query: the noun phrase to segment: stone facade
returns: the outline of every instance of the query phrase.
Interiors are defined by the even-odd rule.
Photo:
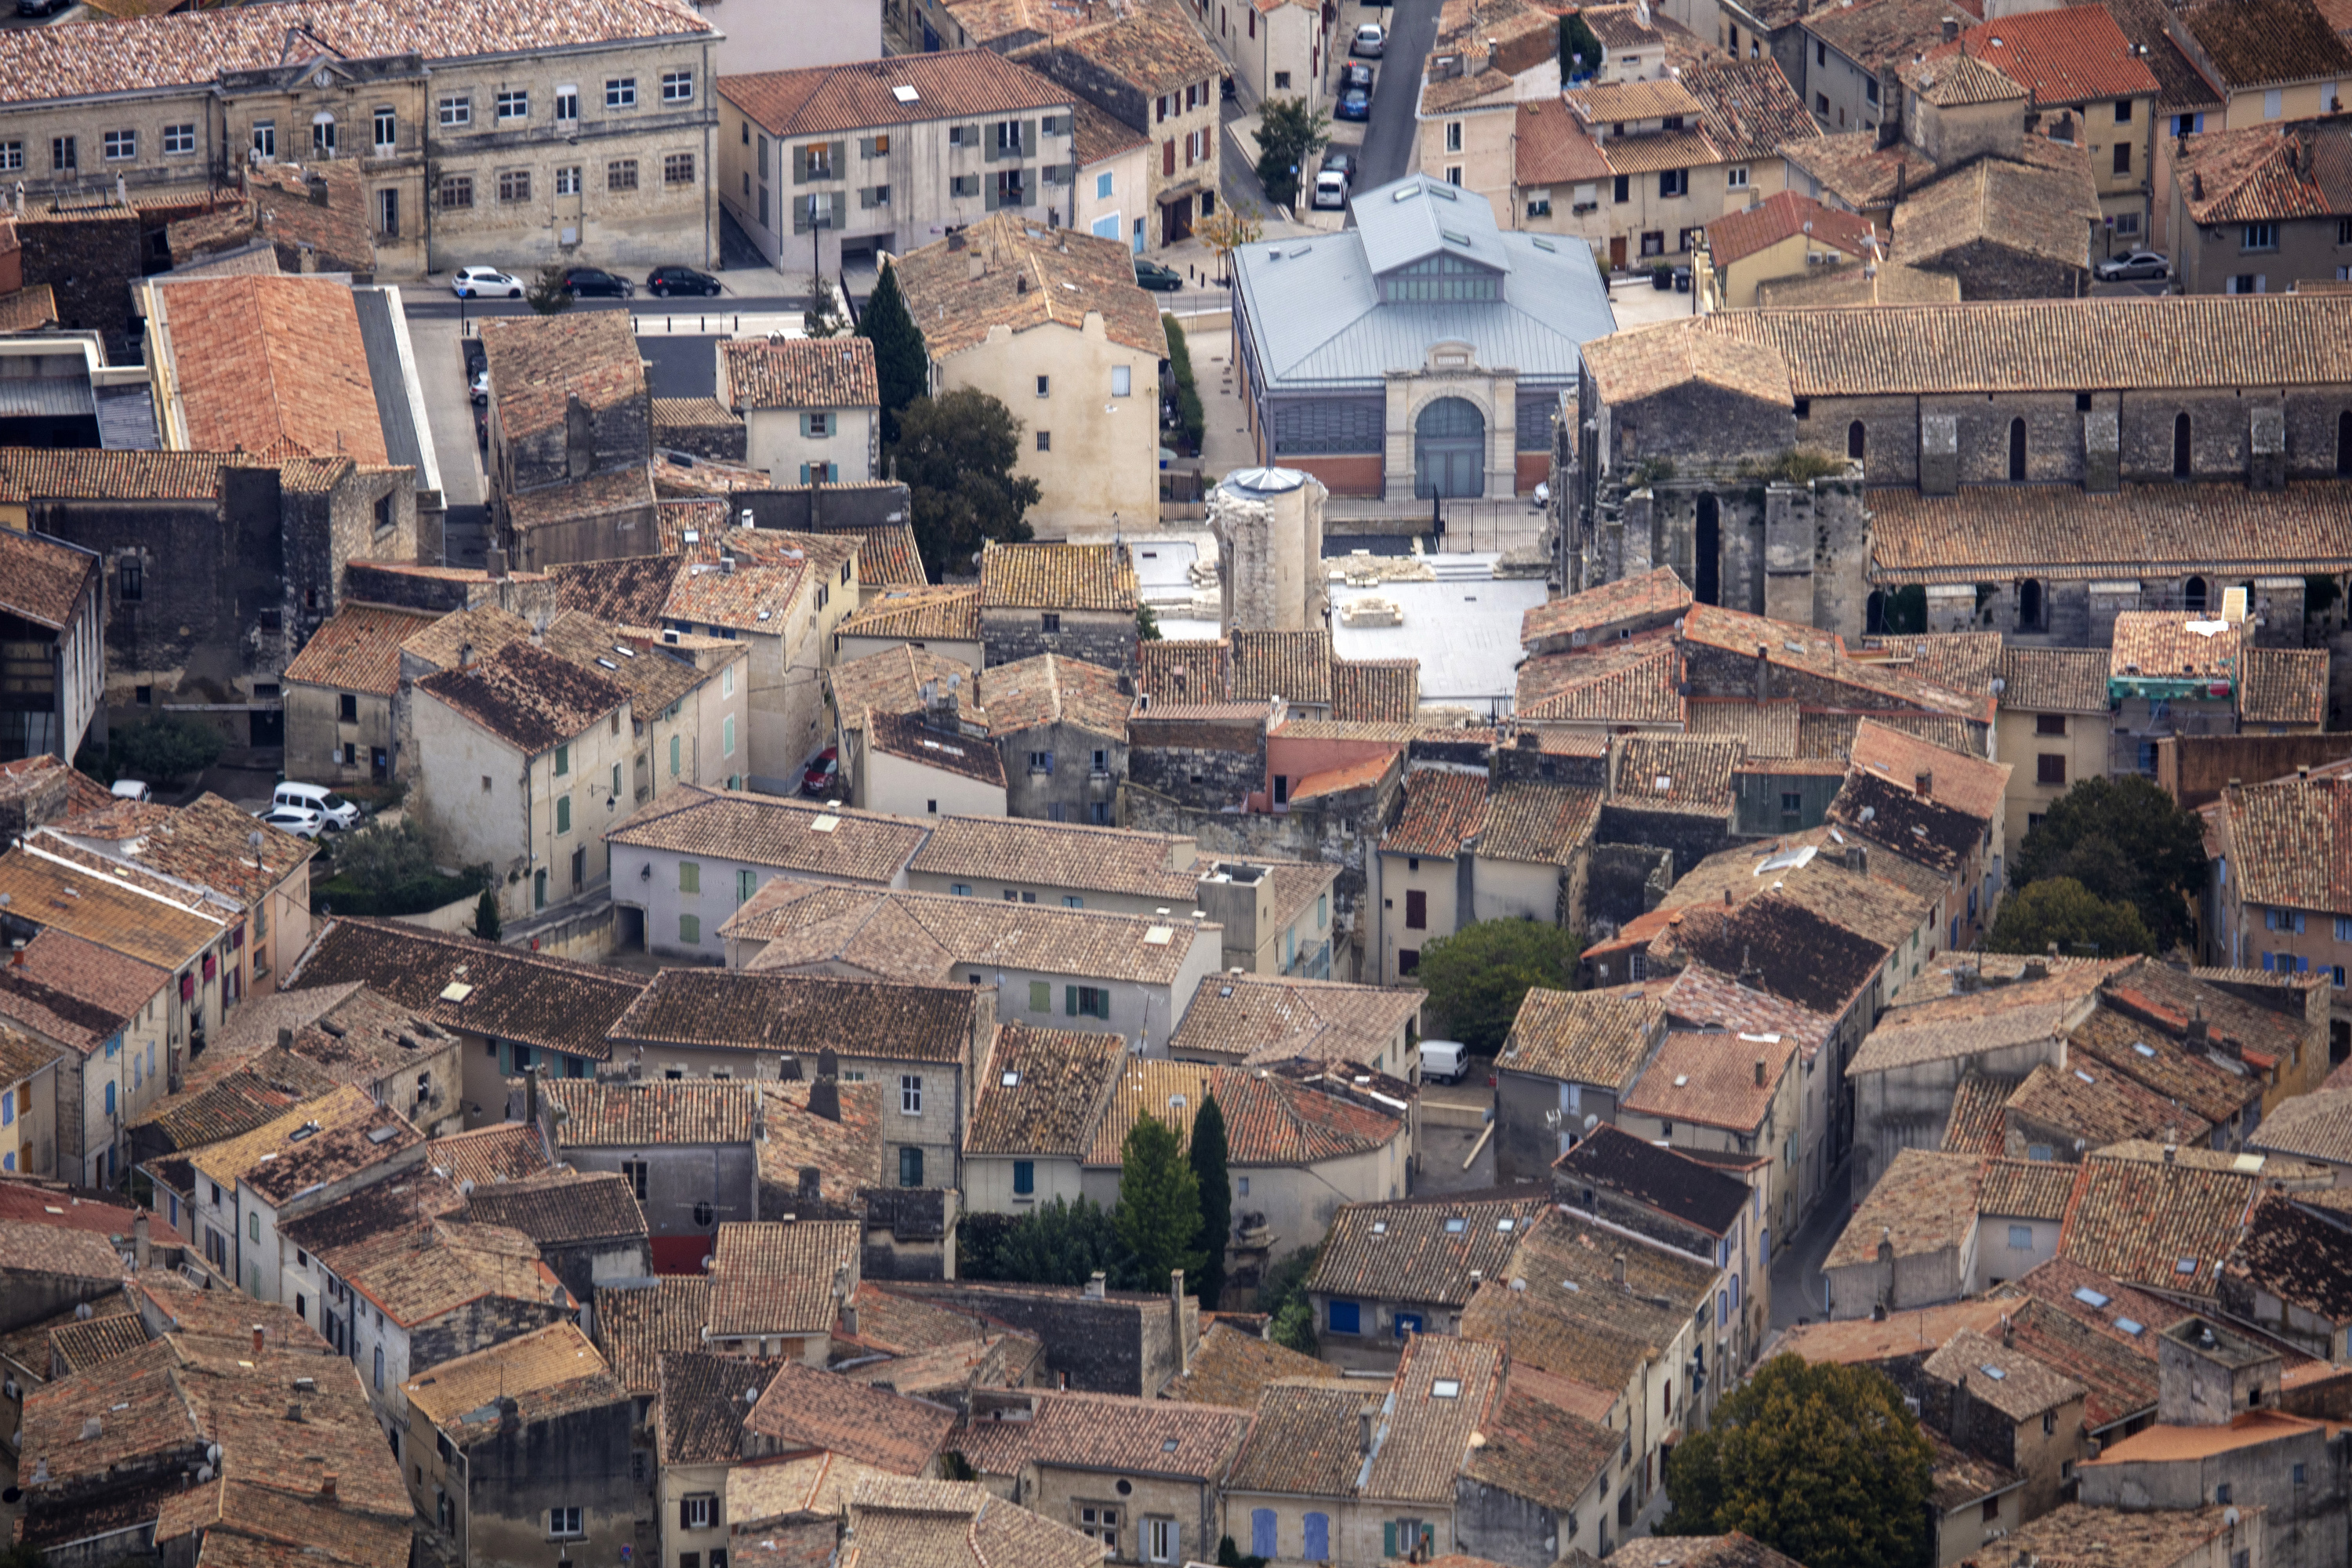
[[[1046,612],[1019,607],[983,607],[981,612],[981,631],[986,666],[992,668],[1050,653],[1133,676],[1137,667],[1138,629],[1135,616],[1127,612],[1065,609]]]

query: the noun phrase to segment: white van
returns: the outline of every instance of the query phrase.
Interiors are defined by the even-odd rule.
[[[1347,205],[1349,191],[1346,175],[1337,169],[1326,169],[1318,173],[1313,187],[1312,207],[1318,210],[1344,210]]]
[[[357,805],[323,786],[292,782],[278,784],[272,797],[272,805],[299,808],[317,812],[330,830],[348,829],[358,823],[361,814]]]
[[[1460,1082],[1467,1066],[1468,1053],[1464,1043],[1424,1038],[1419,1046],[1422,1077],[1424,1081],[1448,1083]]]
[[[115,781],[110,787],[110,795],[117,799],[143,803],[152,802],[153,797],[152,788],[148,784],[135,779],[121,778]]]

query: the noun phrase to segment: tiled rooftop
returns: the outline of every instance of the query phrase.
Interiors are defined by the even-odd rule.
[[[649,1284],[599,1288],[593,1318],[598,1345],[623,1386],[634,1395],[659,1393],[661,1364],[665,1352],[699,1351],[709,1317],[710,1281],[707,1276],[661,1277]]]
[[[774,137],[800,138],[966,117],[1002,117],[1067,104],[1068,90],[991,49],[971,47],[808,68],[721,76],[719,92]]]
[[[1423,768],[1406,773],[1402,812],[1381,840],[1381,853],[1404,856],[1450,858],[1461,853],[1464,844],[1484,827],[1487,805],[1487,780],[1485,775]]]
[[[933,728],[920,713],[887,713],[868,709],[866,719],[869,747],[877,752],[987,784],[1003,785],[1006,780],[1001,753],[988,741]]]
[[[879,399],[872,341],[859,335],[831,339],[740,339],[719,342],[719,374],[724,401],[737,413],[758,409],[859,408],[878,406]],[[721,94],[740,92],[744,78],[721,82]],[[847,68],[870,70],[882,62]]]
[[[1861,1204],[1824,1258],[1824,1269],[1871,1264],[1875,1260],[1883,1239],[1891,1243],[1897,1259],[1959,1247],[1975,1215],[1982,1163],[1981,1160],[1909,1148],[1900,1152]]]
[[[1174,835],[1006,817],[948,816],[938,818],[908,865],[912,871],[941,877],[1105,891],[1191,905],[1202,868],[1192,860],[1192,840]]]
[[[584,668],[529,642],[516,641],[466,668],[443,669],[418,681],[415,686],[530,757],[576,739],[593,724],[630,700],[629,689],[592,668]]]
[[[2220,1268],[2242,1237],[2243,1223],[2258,1190],[2257,1170],[2208,1168],[2204,1162],[2117,1156],[2110,1150],[2088,1157],[2061,1237],[2060,1252],[2066,1258],[2124,1280],[2178,1294],[2209,1298],[2217,1292]]]
[[[1338,1384],[1342,1375],[1338,1368],[1223,1322],[1211,1322],[1190,1356],[1189,1371],[1172,1379],[1163,1392],[1171,1399],[1257,1412],[1251,1447],[1255,1447],[1255,1432],[1267,1425],[1268,1405],[1261,1403],[1261,1395],[1276,1396],[1276,1384],[1289,1384],[1296,1381]],[[1353,1456],[1353,1414],[1349,1416],[1349,1455]]]
[[[0,892],[8,895],[14,916],[48,930],[61,931],[165,971],[178,970],[222,936],[226,922],[215,913],[199,912],[193,898],[182,906],[119,885],[100,872],[62,861],[43,851],[16,847],[0,855]]]
[[[974,1006],[969,985],[893,984],[828,973],[796,974],[691,968],[665,969],[611,1028],[614,1039],[704,1048],[730,1048],[795,1054],[807,1071],[821,1049],[834,1048],[850,1056],[956,1063],[970,1047]]]
[[[1795,1040],[1730,1033],[1696,1033],[1668,1032],[1659,1051],[1621,1108],[1626,1111],[1728,1129],[1746,1136],[1759,1128],[1780,1089],[1781,1078],[1799,1051]]]
[[[862,1226],[850,1222],[803,1221],[789,1223],[721,1223],[712,1247],[709,1333],[714,1338],[823,1335],[832,1329],[841,1297],[856,1278]]]
[[[1307,1284],[1317,1294],[1458,1307],[1470,1300],[1473,1272],[1498,1280],[1518,1244],[1519,1232],[1549,1206],[1541,1199],[1480,1201],[1467,1197],[1345,1205],[1338,1212]]]
[[[1038,1154],[1076,1157],[1086,1154],[1125,1061],[1125,1042],[1116,1035],[1001,1025],[992,1055],[974,1097],[972,1118],[964,1143],[966,1155]]]
[[[1215,1481],[1224,1475],[1250,1419],[1241,1411],[1222,1406],[1080,1393],[1038,1393],[1034,1415],[1026,1421],[981,1419],[959,1427],[947,1443],[984,1476],[1006,1477],[1020,1474],[1027,1465]]]
[[[498,427],[508,441],[525,441],[562,426],[574,398],[593,416],[609,414],[647,396],[647,384],[635,337],[625,312],[575,310],[551,316],[486,318],[479,334],[487,357]]]
[[[1098,1167],[1120,1166],[1126,1139],[1140,1117],[1150,1115],[1171,1127],[1181,1145],[1188,1146],[1192,1122],[1205,1099],[1213,1093],[1225,1121],[1229,1162],[1237,1166],[1297,1166],[1367,1152],[1392,1144],[1405,1130],[1404,1116],[1325,1091],[1291,1076],[1245,1068],[1132,1057],[1117,1079],[1083,1163]]]
[[[173,413],[184,421],[184,442],[193,450],[342,458],[380,466],[390,462],[352,289],[332,279],[292,275],[174,279],[155,289],[173,367]],[[95,47],[112,40],[114,29],[108,26],[87,39]]]
[[[904,1476],[925,1473],[956,1423],[954,1413],[940,1405],[903,1396],[795,1362],[782,1363],[744,1422],[745,1429],[782,1451],[816,1449],[839,1454]],[[714,1292],[722,1298],[727,1290],[722,1282]]]
[[[1417,991],[1269,976],[1224,973],[1205,976],[1168,1046],[1171,1053],[1262,1061],[1276,1051],[1284,1057],[1381,1065],[1402,1029],[1420,1019],[1423,998]]]
[[[1941,46],[1928,54],[1931,65],[1966,56],[1996,61],[2000,73],[2026,89],[2046,117],[2055,107],[2097,100],[2157,95],[2161,86],[2112,16],[2100,7],[2083,6],[2011,16],[1964,28],[1957,43]]]
[[[301,651],[284,671],[284,680],[389,697],[397,689],[400,644],[424,627],[429,618],[421,613],[352,602],[318,627]]]
[[[767,865],[787,873],[887,885],[906,868],[913,853],[927,841],[925,826],[908,819],[753,793],[682,784],[625,817],[606,836],[610,842],[679,854]]]
[[[988,609],[1095,610],[1133,613],[1138,602],[1138,579],[1125,545],[1026,543],[992,545],[981,557],[981,604]],[[1120,249],[1120,266],[1126,268],[1126,252]]]
[[[500,1399],[516,1400],[526,1425],[539,1417],[621,1400],[625,1395],[601,1355],[576,1324],[567,1321],[442,1363],[401,1385],[418,1412],[461,1447],[498,1430],[496,1419],[468,1420]]]
[[[979,688],[992,734],[1003,736],[1039,725],[1060,724],[1125,742],[1128,718],[1135,700],[1126,678],[1108,668],[1053,653],[989,668],[982,676]]]
[[[895,1568],[898,1564],[919,1564],[923,1568],[992,1568],[1018,1563],[1025,1568],[1090,1568],[1100,1560],[1101,1543],[1070,1528],[996,1497],[976,1483],[859,1479],[848,1501],[855,1539],[846,1543],[838,1568]]]

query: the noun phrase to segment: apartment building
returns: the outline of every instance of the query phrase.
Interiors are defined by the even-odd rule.
[[[2187,293],[2283,293],[2307,280],[2342,280],[2352,277],[2352,130],[2336,119],[2259,125],[2180,136],[2176,141],[2170,189],[2160,197],[2170,205],[2174,272]],[[2352,461],[2352,438],[2340,443],[2347,461]]]
[[[803,280],[814,271],[837,277],[845,257],[902,253],[1001,209],[1015,210],[1059,227],[1072,219],[1072,92],[987,48],[967,48],[806,69],[727,77],[719,82],[718,198],[777,271]]]
[[[0,164],[44,205],[121,187],[143,197],[204,194],[247,163],[359,161],[379,263],[385,270],[425,271],[481,262],[517,268],[572,260],[629,266],[712,258],[717,223],[708,182],[716,119],[710,89],[718,29],[688,9],[596,0],[562,6],[503,6],[455,13],[412,0],[321,0],[293,14],[226,8],[104,21],[53,35],[42,28],[0,40]]]

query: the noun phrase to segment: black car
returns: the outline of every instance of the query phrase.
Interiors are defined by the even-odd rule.
[[[71,5],[74,0],[18,0],[16,7],[17,14],[24,16],[46,16],[56,11],[61,10]]]
[[[1342,90],[1351,88],[1360,88],[1369,93],[1375,85],[1375,68],[1368,63],[1349,59],[1342,65],[1339,85]]]
[[[1174,291],[1183,288],[1182,275],[1161,264],[1139,258],[1133,263],[1136,283],[1146,290]]]
[[[665,266],[655,268],[647,277],[646,286],[654,296],[688,295],[716,296],[723,292],[719,280],[707,274],[684,266]]]
[[[565,270],[561,284],[566,293],[575,298],[593,297],[628,299],[634,295],[635,286],[623,279],[601,269],[590,268],[577,268]]]
[[[1357,161],[1349,152],[1336,148],[1326,151],[1319,164],[1322,170],[1339,173],[1351,186],[1357,171]]]

